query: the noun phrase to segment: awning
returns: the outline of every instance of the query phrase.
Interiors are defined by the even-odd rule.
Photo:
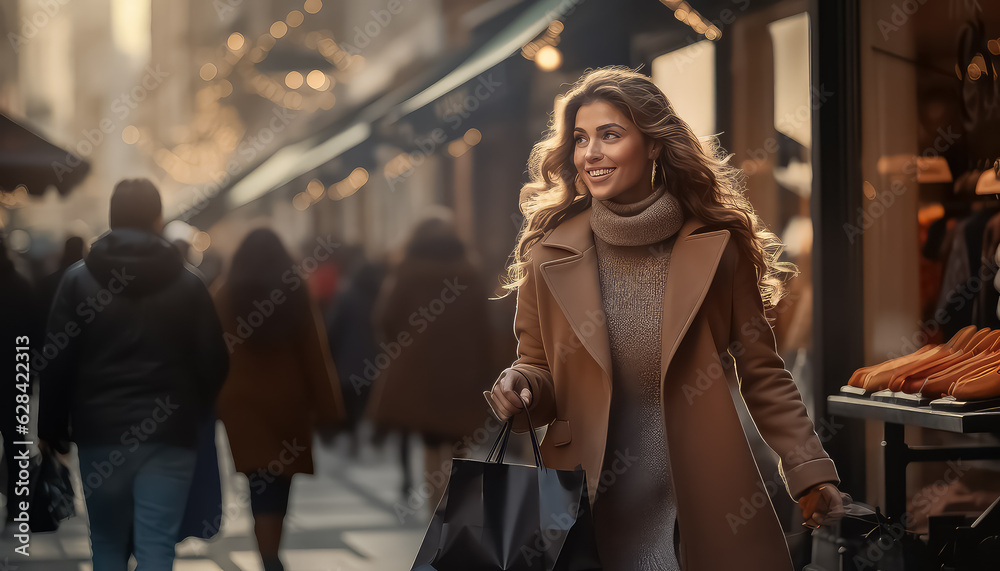
[[[313,140],[308,140],[282,148],[249,174],[234,184],[227,197],[227,203],[230,209],[235,209],[287,184],[296,178],[317,168],[367,140],[371,133],[370,123],[359,121],[337,134],[318,144]]]
[[[484,73],[517,52],[526,44],[544,31],[553,20],[564,18],[581,0],[544,0],[536,2],[518,16],[463,63],[431,86],[404,102],[391,112],[387,119],[391,121],[395,121],[433,102]]]
[[[0,191],[11,191],[21,185],[25,186],[29,194],[38,196],[43,194],[51,186],[55,186],[61,195],[65,195],[85,178],[90,170],[90,164],[76,155],[50,143],[42,137],[0,113]]]

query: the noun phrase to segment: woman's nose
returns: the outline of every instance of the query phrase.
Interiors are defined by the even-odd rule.
[[[587,147],[585,157],[588,161],[592,161],[600,159],[603,155],[600,148],[600,144],[597,142],[591,142]]]

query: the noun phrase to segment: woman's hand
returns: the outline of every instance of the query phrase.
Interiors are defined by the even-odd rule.
[[[838,488],[832,483],[823,483],[815,486],[806,494],[798,500],[805,521],[803,525],[812,529],[817,529],[821,526],[834,523],[843,517],[845,513],[842,495]]]
[[[530,406],[532,397],[530,386],[525,376],[512,369],[506,369],[493,387],[492,391],[485,393],[500,421],[505,421],[520,412],[526,406]]]

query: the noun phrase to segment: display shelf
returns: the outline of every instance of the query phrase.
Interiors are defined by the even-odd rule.
[[[910,446],[905,443],[905,425],[909,425],[964,434],[992,432],[1000,433],[1000,408],[966,412],[954,412],[875,401],[855,396],[828,396],[827,401],[829,414],[847,417],[883,421],[884,484],[886,515],[897,519],[902,516],[906,507],[906,466],[912,462],[941,462],[951,460],[971,460],[1000,459],[1000,447],[992,446],[936,447]]]
[[[849,417],[869,419],[899,424],[905,424],[946,431],[962,433],[1000,432],[1000,408],[969,412],[948,412],[922,407],[916,407],[862,399],[856,397],[830,396],[828,400],[828,411],[833,414]]]

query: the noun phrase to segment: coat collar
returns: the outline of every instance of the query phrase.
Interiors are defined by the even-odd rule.
[[[554,298],[582,344],[603,370],[609,392],[612,372],[609,337],[603,307],[594,237],[590,225],[591,208],[560,224],[540,241],[543,247],[562,251],[550,253],[540,265],[540,271]],[[671,261],[665,289],[661,341],[661,380],[665,374],[672,358],[706,296],[729,238],[728,230],[695,233],[706,225],[700,220],[689,218],[680,229],[671,253]]]

